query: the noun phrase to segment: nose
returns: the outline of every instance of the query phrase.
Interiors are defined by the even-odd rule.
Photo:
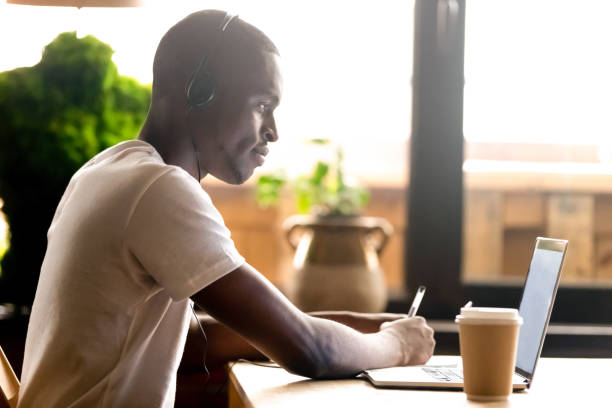
[[[275,121],[273,117],[269,118],[264,124],[262,129],[263,133],[263,137],[266,142],[275,142],[279,139]]]
[[[266,142],[274,142],[278,140],[278,136],[276,133],[276,132],[269,130],[271,131],[266,131],[264,134],[264,138]]]

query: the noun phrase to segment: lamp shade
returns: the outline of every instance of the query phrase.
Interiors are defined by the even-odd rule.
[[[137,7],[142,5],[143,1],[141,0],[6,0],[7,3],[12,4],[40,6],[52,6],[75,7],[79,8],[86,7]]]

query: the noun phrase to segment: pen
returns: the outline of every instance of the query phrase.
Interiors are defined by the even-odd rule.
[[[426,291],[426,287],[422,285],[421,284],[418,288],[411,306],[408,313],[408,317],[414,317],[416,314],[424,295],[425,291]]]

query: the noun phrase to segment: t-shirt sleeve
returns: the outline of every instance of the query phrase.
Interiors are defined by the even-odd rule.
[[[177,301],[187,298],[244,263],[244,258],[238,253],[220,214],[207,194],[194,179],[180,169],[171,169],[160,176],[145,190],[135,207],[126,227],[125,242],[129,251],[133,254],[157,283],[167,290],[170,296]]]

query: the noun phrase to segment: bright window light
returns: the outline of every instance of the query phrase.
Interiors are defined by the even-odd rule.
[[[612,145],[612,122],[609,118],[612,111],[612,55],[610,51],[612,2],[608,0],[471,0],[467,2],[466,19],[464,130],[465,138],[471,142],[519,142]]]

